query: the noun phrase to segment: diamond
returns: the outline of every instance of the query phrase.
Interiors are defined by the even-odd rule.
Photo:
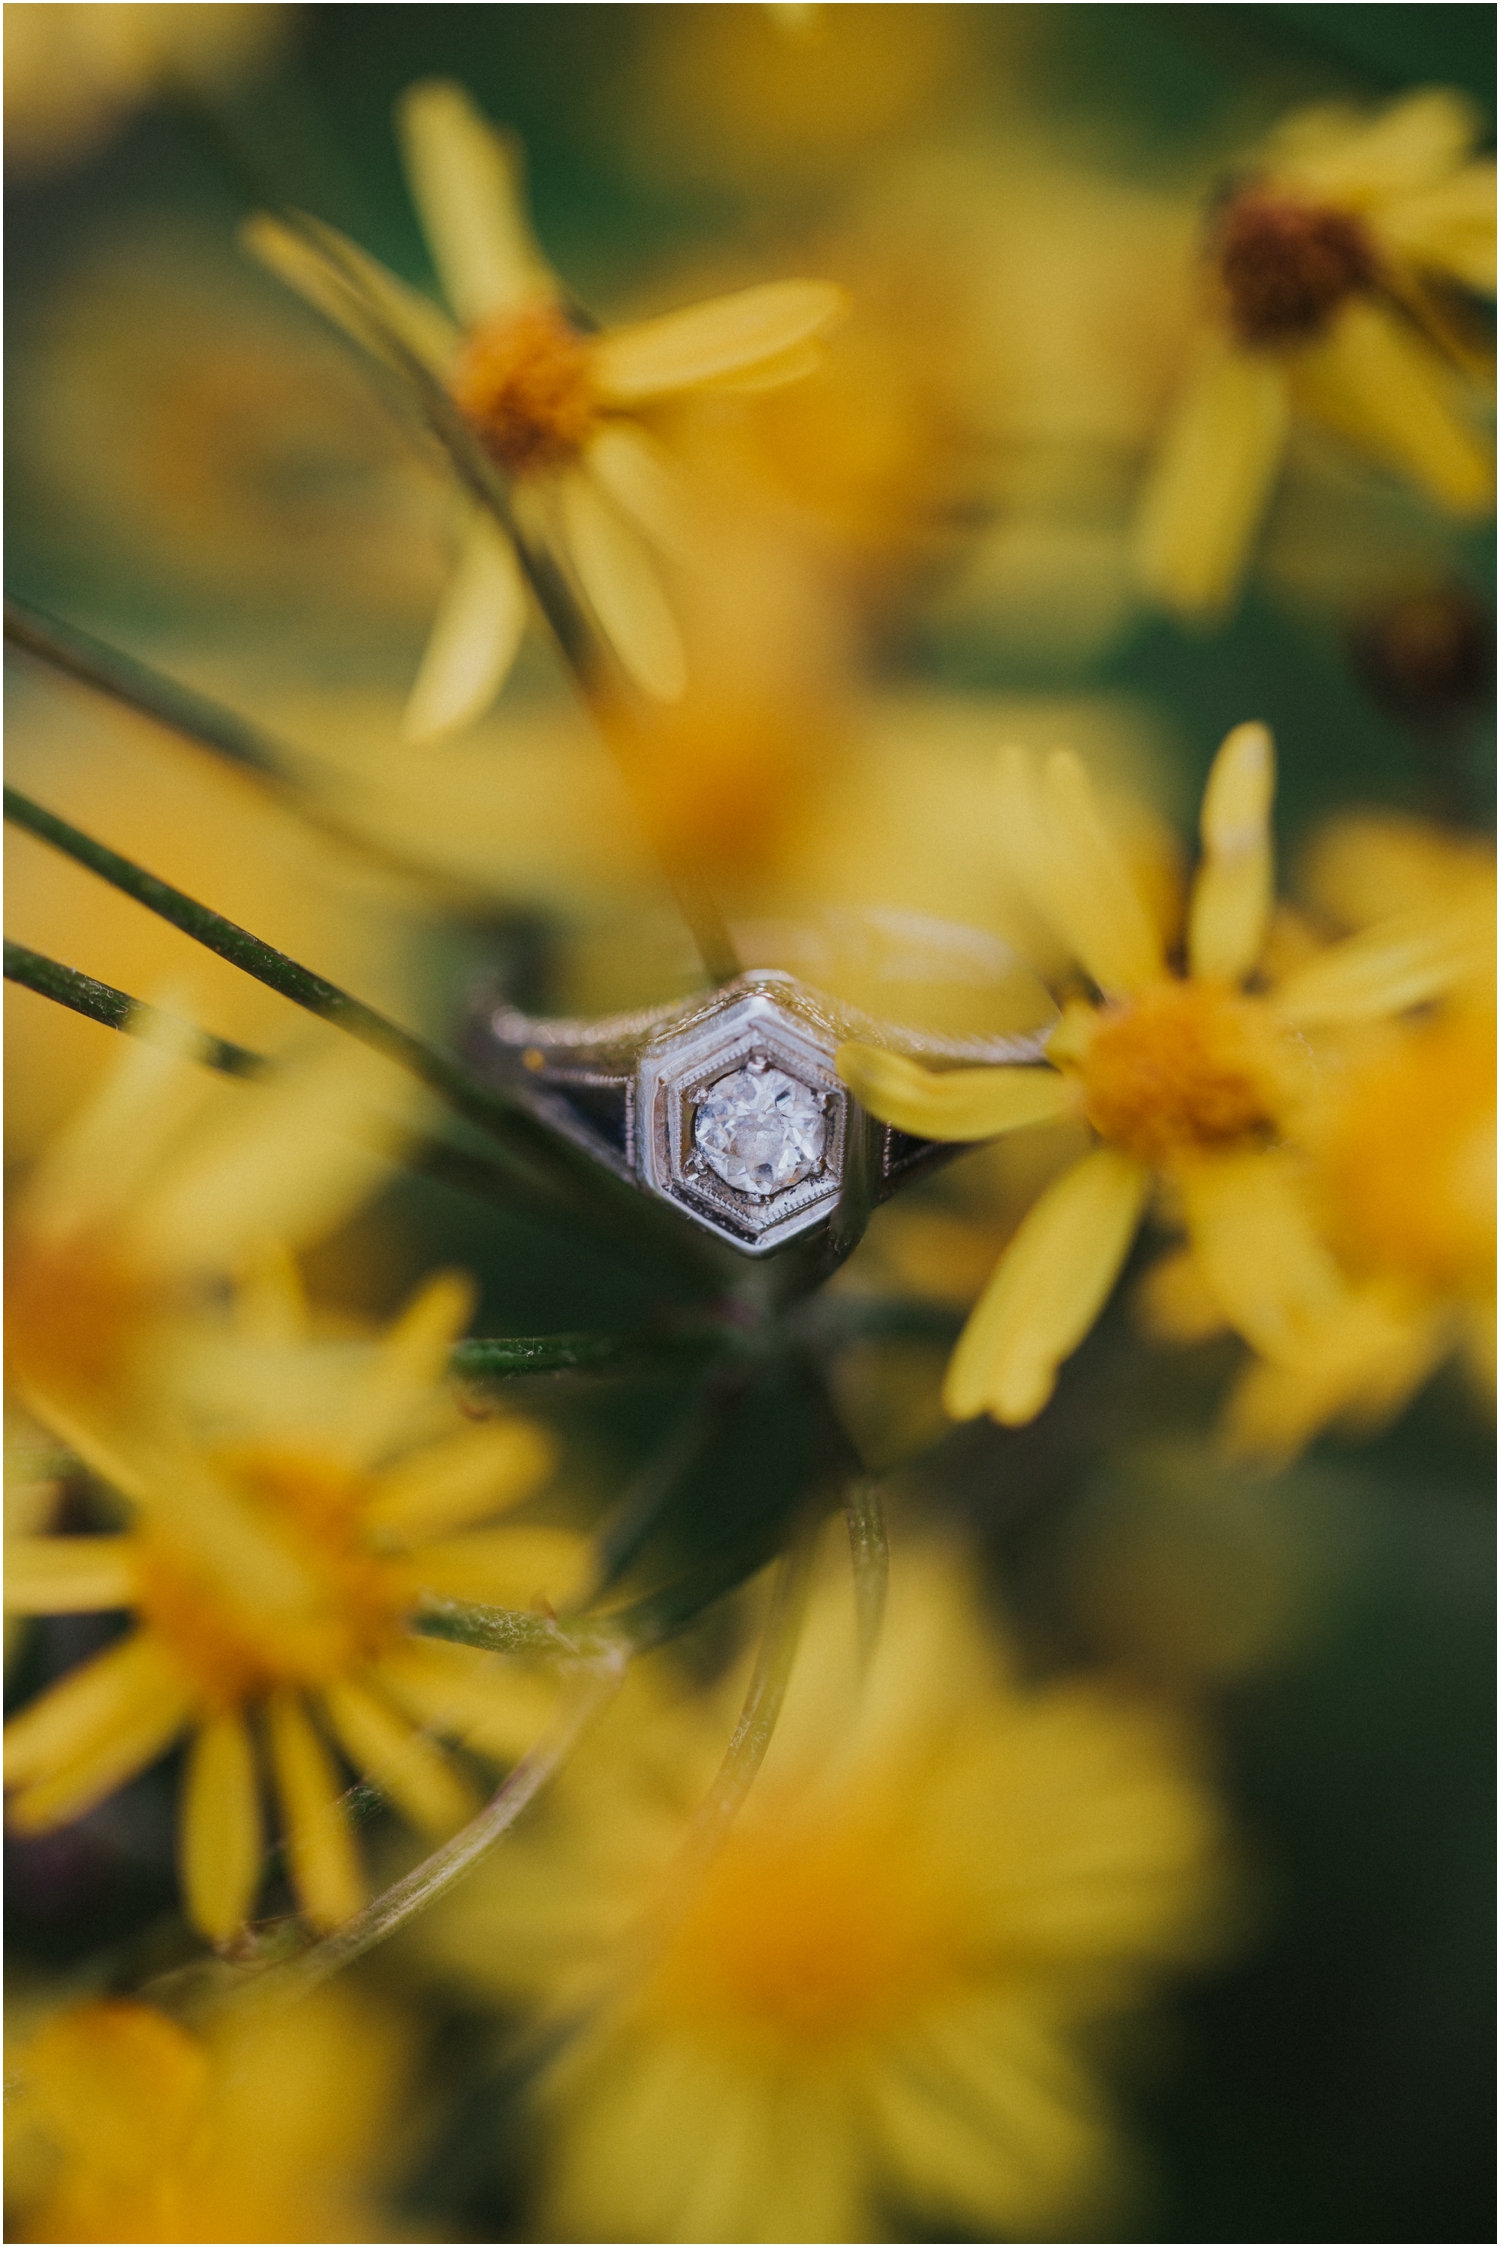
[[[701,1098],[694,1121],[694,1142],[714,1172],[731,1188],[759,1198],[777,1193],[809,1176],[822,1163],[827,1125],[818,1094],[757,1056],[748,1065],[713,1081]]]

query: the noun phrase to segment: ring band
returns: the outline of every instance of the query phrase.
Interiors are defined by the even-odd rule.
[[[650,1008],[589,1020],[532,1018],[506,1002],[483,1002],[472,1016],[466,1050],[483,1073],[547,1124],[632,1184],[669,1202],[711,1234],[750,1255],[767,1254],[828,1219],[840,1192],[852,1099],[833,1066],[838,1045],[852,1039],[879,1045],[921,1061],[972,1065],[1040,1062],[1046,1033],[988,1038],[948,1038],[877,1018],[818,993],[785,971],[757,968],[710,992]],[[880,1125],[875,1198],[881,1202],[909,1178],[959,1149]]]

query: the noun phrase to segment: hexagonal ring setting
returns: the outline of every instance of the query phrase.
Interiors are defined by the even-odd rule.
[[[947,1041],[884,1025],[824,998],[784,972],[758,969],[696,999],[594,1022],[540,1021],[504,1005],[477,1016],[467,1045],[474,1061],[565,1137],[728,1244],[754,1257],[771,1252],[827,1220],[839,1195],[853,1104],[833,1065],[837,1047],[847,1037],[871,1038],[919,1055],[958,1060],[1036,1061],[1042,1051],[1040,1038]],[[878,1125],[878,1200],[909,1174],[954,1151]]]

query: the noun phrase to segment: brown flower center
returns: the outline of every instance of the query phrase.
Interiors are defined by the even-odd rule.
[[[1251,346],[1306,341],[1320,332],[1335,309],[1351,295],[1372,286],[1379,262],[1367,231],[1356,218],[1339,210],[1306,205],[1252,188],[1233,199],[1222,217],[1218,241],[1218,266],[1228,294],[1232,322],[1241,340]]]
[[[1223,1149],[1261,1137],[1271,1131],[1281,1060],[1278,1034],[1263,1006],[1218,984],[1192,980],[1162,984],[1101,1012],[1077,1065],[1083,1082],[1086,1116],[1101,1136],[1138,1160],[1157,1168],[1179,1156]]]
[[[535,306],[481,323],[469,333],[450,382],[455,403],[495,458],[513,475],[561,467],[578,456],[596,424],[597,410],[586,341],[550,306]]]

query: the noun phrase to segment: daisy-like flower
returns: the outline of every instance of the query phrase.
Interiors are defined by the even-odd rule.
[[[565,567],[626,671],[648,692],[670,702],[684,689],[684,651],[648,548],[681,555],[690,539],[675,478],[639,420],[655,402],[705,387],[767,387],[802,376],[818,364],[817,338],[842,314],[846,294],[834,284],[796,279],[755,287],[650,321],[596,334],[580,326],[532,237],[521,195],[518,153],[454,83],[430,80],[409,89],[398,104],[398,127],[409,184],[452,317],[399,281],[334,230],[309,220],[297,231],[265,215],[252,220],[244,238],[254,254],[377,355],[389,361],[391,337],[440,384],[510,485],[519,528]],[[464,529],[460,556],[408,704],[405,729],[412,740],[430,739],[469,723],[488,707],[509,669],[528,613],[524,580],[510,541],[487,511],[474,507]]]
[[[340,1982],[288,2007],[235,2007],[197,2035],[146,2003],[97,1999],[54,2012],[28,2037],[11,2039],[6,2114],[7,2197],[15,2239],[85,2242],[319,2241],[388,2239],[405,2235],[378,2200],[412,2060],[410,2031],[391,2010]]]
[[[847,1587],[829,1585],[816,1599],[767,1761],[720,1853],[684,1886],[670,1868],[729,1734],[729,1701],[621,1703],[588,1768],[576,1766],[497,1878],[484,1868],[427,1921],[423,1936],[474,1986],[583,2021],[536,2089],[541,2238],[686,2241],[883,2239],[898,2208],[985,2238],[1102,2237],[1062,2227],[1104,2213],[1121,2179],[1108,2102],[1079,2049],[1085,2022],[1132,2005],[1166,1968],[1202,1954],[1214,1921],[1218,1824],[1180,1731],[1158,1711],[1088,1681],[1025,1686],[975,1615],[959,1570],[943,1559],[908,1554],[893,1572],[887,1629],[861,1688]]]
[[[1486,1388],[1494,1384],[1496,1201],[1495,1023],[1492,1006],[1456,1009],[1442,1019],[1391,1027],[1331,1085],[1303,1126],[1310,1159],[1305,1183],[1309,1264],[1321,1255],[1334,1267],[1323,1280],[1329,1308],[1314,1326],[1298,1331],[1295,1347],[1260,1357],[1243,1377],[1230,1403],[1229,1432],[1237,1447],[1261,1456],[1287,1457],[1331,1420],[1367,1429],[1394,1415],[1443,1359],[1458,1352]]]
[[[1495,168],[1471,157],[1477,122],[1461,96],[1440,88],[1407,94],[1373,117],[1324,107],[1290,116],[1213,215],[1210,242],[1212,304],[1196,367],[1146,486],[1137,527],[1135,573],[1146,594],[1184,615],[1211,615],[1229,608],[1282,461],[1294,415],[1305,412],[1457,513],[1483,511],[1493,493],[1493,459],[1467,417],[1454,352],[1463,355],[1434,284],[1495,293]]]
[[[1159,931],[1077,758],[1057,751],[1037,779],[1022,752],[1003,760],[1000,816],[1020,880],[1101,993],[1099,1002],[1070,1001],[1048,1043],[1049,1070],[1009,1067],[936,1074],[884,1049],[846,1044],[839,1070],[860,1101],[880,1119],[931,1139],[965,1142],[1065,1116],[1085,1119],[1096,1144],[1047,1188],[1023,1220],[972,1315],[949,1366],[943,1398],[950,1414],[1023,1424],[1047,1404],[1061,1363],[1091,1328],[1123,1264],[1159,1178],[1170,1190],[1222,1315],[1254,1346],[1280,1357],[1331,1308],[1324,1260],[1308,1258],[1288,1136],[1306,1100],[1314,1066],[1307,1033],[1378,1020],[1425,1001],[1471,969],[1488,939],[1467,898],[1456,909],[1399,916],[1312,957],[1269,994],[1246,988],[1262,957],[1274,884],[1269,828],[1275,760],[1266,728],[1246,724],[1226,738],[1208,778],[1201,814],[1203,853],[1187,913],[1185,973],[1170,970]]]
[[[207,1288],[221,1283],[270,1238],[306,1246],[339,1225],[387,1172],[387,1158],[368,1137],[371,1092],[384,1110],[392,1152],[414,1103],[394,1072],[337,1039],[262,1088],[225,1083],[190,1062],[180,1044],[125,1041],[99,1088],[46,1149],[15,1198],[7,1241],[7,1376],[43,1420],[113,1394],[140,1396],[144,1384],[172,1374],[180,1359],[171,1334]]]
[[[6,1605],[36,1615],[129,1610],[135,1628],[18,1713],[5,1732],[5,1776],[13,1825],[35,1835],[76,1819],[187,1735],[178,1856],[187,1912],[198,1929],[222,1942],[243,1924],[262,1877],[259,1755],[267,1755],[294,1887],[308,1921],[328,1929],[360,1909],[365,1889],[343,1795],[342,1757],[424,1835],[450,1832],[477,1806],[468,1780],[429,1733],[449,1733],[490,1758],[509,1762],[531,1740],[551,1704],[545,1682],[507,1673],[476,1651],[415,1636],[410,1622],[424,1590],[511,1608],[565,1595],[579,1569],[580,1540],[558,1530],[474,1527],[533,1493],[548,1476],[553,1448],[543,1431],[519,1417],[466,1426],[442,1386],[448,1354],[473,1305],[470,1283],[453,1273],[429,1281],[375,1345],[315,1345],[291,1260],[271,1257],[241,1289],[238,1380],[206,1381],[200,1417],[52,1412],[52,1423],[86,1465],[130,1506],[133,1525],[121,1534],[13,1539],[7,1558]]]

